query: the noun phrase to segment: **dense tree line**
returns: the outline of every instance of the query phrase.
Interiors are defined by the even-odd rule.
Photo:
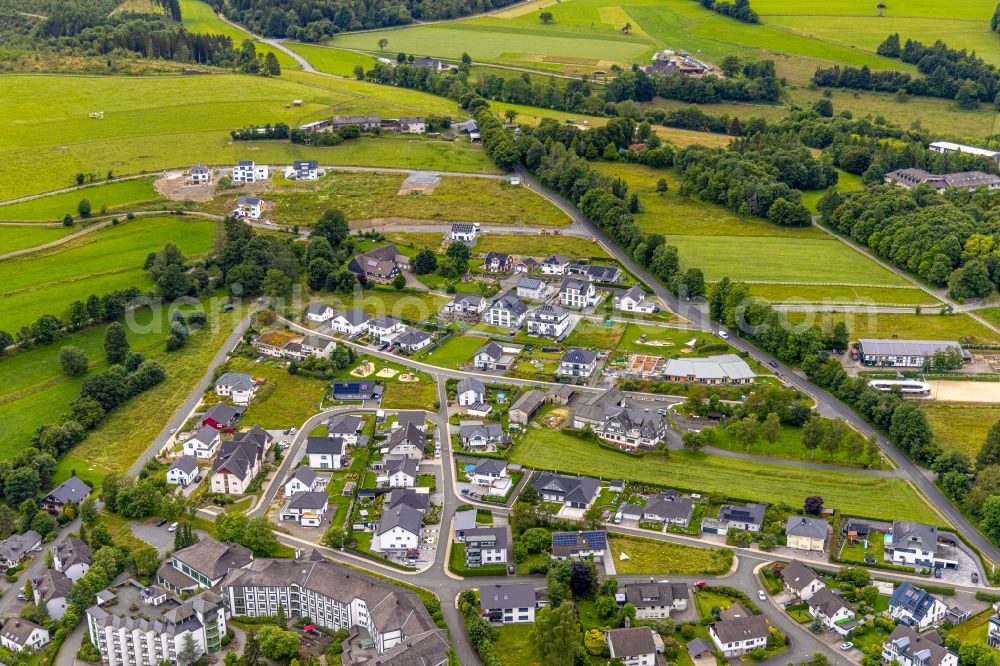
[[[759,23],[759,16],[750,6],[749,0],[735,0],[734,4],[724,0],[698,0],[702,6],[723,15],[731,17],[744,22],[754,24]]]
[[[290,138],[290,129],[288,125],[284,123],[276,123],[272,125],[269,123],[261,127],[253,125],[236,130],[232,130],[230,134],[233,140],[250,140],[271,139],[286,140]]]

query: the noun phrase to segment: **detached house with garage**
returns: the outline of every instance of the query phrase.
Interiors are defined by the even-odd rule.
[[[767,504],[749,503],[745,505],[721,505],[716,519],[707,517],[702,520],[702,531],[708,533],[726,535],[730,529],[739,531],[758,532],[762,529]]]
[[[470,406],[479,403],[484,403],[486,398],[486,392],[484,384],[478,379],[471,377],[465,377],[458,381],[456,396],[459,406]]]
[[[596,370],[598,355],[594,350],[573,347],[566,351],[560,360],[559,367],[557,371],[562,377],[586,379],[593,375]]]
[[[296,521],[303,527],[317,527],[321,525],[327,510],[329,495],[323,491],[306,491],[297,493],[287,500],[279,513],[279,520],[284,521]]]
[[[596,497],[599,486],[599,480],[589,477],[571,477],[542,472],[531,484],[545,501],[557,502],[569,508],[588,509]]]
[[[390,283],[401,271],[401,267],[408,266],[409,262],[408,258],[398,252],[396,245],[392,243],[372,249],[367,253],[356,255],[349,264],[348,270],[369,281],[380,283]]]
[[[342,469],[344,462],[344,439],[333,437],[311,436],[307,438],[305,454],[308,460],[309,467],[315,469]]]
[[[535,619],[536,597],[533,583],[514,583],[480,587],[480,608],[491,622],[504,624],[523,623],[533,623]]]
[[[66,506],[77,505],[90,495],[92,488],[77,476],[72,476],[54,488],[42,498],[41,508],[54,515],[62,512]]]
[[[857,614],[843,600],[839,595],[835,594],[829,589],[824,587],[811,596],[807,601],[810,616],[820,621],[824,627],[845,636],[857,625],[852,622]]]
[[[781,575],[784,589],[793,597],[807,601],[820,590],[825,588],[825,584],[813,571],[797,560],[791,560],[781,571]]]
[[[231,430],[239,419],[242,413],[242,409],[238,409],[224,402],[219,402],[208,408],[200,420],[200,425],[210,427],[218,431]]]
[[[625,584],[624,592],[625,600],[636,608],[636,620],[645,620],[669,618],[673,612],[682,612],[688,608],[688,590],[686,585],[682,583],[670,583],[666,582]]]
[[[945,648],[940,634],[934,631],[923,634],[919,634],[910,627],[903,625],[898,625],[884,642],[882,648],[882,660],[888,664],[898,664],[902,666],[958,666],[959,657]]]
[[[198,459],[209,459],[213,457],[217,451],[219,444],[221,440],[220,431],[210,426],[205,425],[201,428],[192,436],[183,442],[183,454]]]
[[[613,308],[626,312],[633,312],[645,314],[650,314],[654,312],[656,307],[654,302],[646,299],[646,294],[637,284],[616,294],[613,299]]]
[[[788,547],[800,550],[824,552],[826,539],[830,529],[829,523],[823,519],[806,516],[789,516],[785,530]]]
[[[489,301],[479,294],[467,292],[465,293],[457,294],[453,299],[444,305],[443,311],[447,314],[466,319],[476,319],[487,308]]]
[[[667,429],[666,418],[657,413],[647,410],[643,411],[632,407],[625,406],[616,408],[608,412],[604,420],[595,429],[595,433],[602,439],[617,445],[621,448],[632,451],[640,449],[648,450],[657,447],[665,436]]]
[[[418,550],[423,536],[423,515],[420,511],[405,503],[401,503],[384,509],[372,540],[371,549],[376,552],[387,553],[401,553]]]
[[[329,306],[322,303],[314,302],[308,304],[305,314],[308,321],[318,323],[325,323],[335,316],[334,310]]]
[[[411,328],[394,339],[394,344],[398,345],[400,351],[410,354],[414,353],[431,345],[434,337],[426,331],[414,328]]]
[[[257,384],[249,374],[236,372],[226,372],[216,380],[214,392],[218,396],[231,399],[236,405],[248,405],[256,395]]]
[[[412,488],[416,486],[419,461],[408,457],[391,457],[384,460],[383,468],[376,478],[376,483],[379,487],[402,488]]]
[[[289,498],[299,493],[323,490],[325,483],[309,466],[300,466],[293,471],[286,480],[284,484],[284,497]]]
[[[381,344],[390,342],[397,336],[406,330],[406,326],[402,321],[393,317],[380,315],[368,322],[368,335],[376,340]]]
[[[460,425],[459,437],[464,449],[493,449],[507,440],[501,423],[486,423],[474,421],[462,421]]]
[[[660,523],[667,525],[674,525],[682,527],[687,527],[693,514],[694,503],[692,497],[680,495],[673,489],[664,493],[654,493],[649,496],[642,511],[641,520],[645,522]]]
[[[757,648],[765,648],[770,634],[768,624],[763,616],[750,614],[745,611],[729,619],[723,619],[709,625],[709,635],[719,652],[728,658],[738,657],[748,654]]]
[[[563,275],[567,272],[570,262],[568,258],[560,255],[551,255],[543,260],[541,267],[542,274],[549,275]]]
[[[522,349],[520,345],[490,341],[477,351],[473,357],[474,366],[478,369],[487,370],[506,371],[512,366]]]
[[[482,460],[469,475],[472,483],[482,486],[492,486],[499,481],[504,479],[508,479],[506,461],[488,458]]]
[[[552,532],[551,537],[551,551],[553,559],[572,559],[576,560],[591,559],[595,561],[602,561],[608,552],[607,532],[603,530],[590,530],[586,531],[566,532]]]
[[[343,439],[344,444],[352,446],[358,445],[364,425],[364,420],[361,416],[352,414],[342,414],[331,417],[327,424],[327,432],[330,437]]]
[[[892,552],[892,560],[893,564],[909,565],[920,567],[953,569],[958,566],[957,560],[941,551],[940,545],[945,539],[939,533],[937,527],[930,525],[908,521],[895,521],[892,526],[891,545],[887,544],[885,549]]]
[[[902,582],[895,590],[890,598],[889,605],[889,613],[892,618],[903,624],[922,630],[943,622],[947,614],[947,606],[933,595],[920,588],[914,586],[908,582]]]
[[[494,299],[484,314],[483,319],[489,325],[501,328],[514,329],[520,328],[527,314],[527,305],[512,291],[507,291]]]
[[[560,284],[559,289],[559,304],[565,307],[576,309],[582,309],[596,305],[599,298],[592,282],[584,276],[565,276]]]
[[[547,292],[546,283],[539,279],[525,277],[518,280],[516,287],[516,292],[519,297],[529,300],[538,301],[542,300]]]
[[[193,482],[198,475],[199,467],[198,461],[195,457],[188,455],[183,455],[172,463],[166,473],[166,479],[168,484],[175,485],[186,486]]]
[[[488,252],[483,263],[483,270],[494,273],[509,272],[513,269],[513,257],[509,254],[493,252]]]
[[[407,457],[419,460],[423,458],[426,446],[426,434],[413,424],[407,424],[406,426],[393,429],[383,448],[384,455]]]
[[[359,308],[355,308],[346,312],[336,315],[331,321],[331,326],[334,331],[340,332],[352,337],[359,335],[367,330],[370,317]]]
[[[480,225],[472,223],[456,223],[451,225],[449,237],[451,241],[464,243],[468,245],[474,245],[479,235]]]
[[[556,305],[548,304],[543,304],[530,311],[527,317],[527,333],[531,336],[543,337],[557,340],[563,337],[572,323],[568,313],[562,308]]]

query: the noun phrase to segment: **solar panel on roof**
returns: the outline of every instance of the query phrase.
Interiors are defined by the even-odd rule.
[[[562,546],[569,546],[577,544],[577,538],[575,534],[553,534],[553,545]]]
[[[606,546],[606,533],[602,531],[588,531],[583,533],[584,539],[593,547],[602,547]]]

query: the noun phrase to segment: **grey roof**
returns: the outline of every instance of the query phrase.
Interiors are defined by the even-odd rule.
[[[544,320],[563,319],[568,316],[567,311],[558,305],[545,303],[538,306],[531,311],[528,315],[529,319]]]
[[[489,264],[495,261],[502,266],[509,260],[511,259],[511,255],[504,253],[494,252],[490,252],[485,255],[484,260],[484,264]]]
[[[919,548],[926,551],[935,552],[937,548],[938,532],[936,526],[907,521],[894,521],[892,529],[892,548]]]
[[[810,585],[814,581],[818,580],[818,576],[810,569],[800,561],[796,560],[791,560],[781,571],[781,575],[785,584],[794,591],[798,592]]]
[[[413,534],[420,534],[422,523],[422,514],[417,510],[406,504],[399,504],[394,507],[383,511],[376,533],[380,535],[393,529],[399,527]]]
[[[668,377],[694,377],[701,380],[714,379],[744,380],[754,378],[755,374],[747,362],[736,354],[723,354],[699,358],[675,358],[667,359],[662,373]]]
[[[453,528],[455,532],[475,529],[477,522],[477,511],[474,507],[466,510],[456,511],[454,515],[453,524]]]
[[[466,542],[481,542],[492,543],[494,548],[501,549],[506,549],[508,544],[507,533],[506,527],[477,527],[465,530],[465,536]]]
[[[628,297],[634,300],[639,301],[645,300],[646,294],[638,284],[635,284],[619,293],[618,297],[620,299]]]
[[[342,438],[334,437],[311,436],[307,438],[306,455],[312,454],[343,455],[344,443]]]
[[[22,648],[27,645],[27,642],[33,632],[38,628],[48,634],[48,632],[45,628],[26,619],[11,617],[6,620],[0,629],[0,633],[6,639],[11,641]]]
[[[364,313],[364,311],[359,308],[354,308],[339,315],[339,316],[344,318],[351,326],[356,326],[368,322],[370,319],[368,315]]]
[[[487,458],[478,463],[473,472],[474,474],[493,475],[500,475],[507,467],[506,462],[498,459]]]
[[[673,583],[659,582],[657,583],[634,583],[625,585],[625,594],[627,602],[638,608],[643,608],[657,606],[672,606],[674,601],[680,599],[687,600],[688,594],[686,585],[682,583]]]
[[[494,299],[490,307],[499,307],[510,310],[514,314],[518,316],[527,311],[527,306],[514,291],[507,291]]]
[[[512,583],[480,587],[480,605],[482,609],[496,609],[534,607],[536,603],[536,597],[533,585],[529,583]]]
[[[652,629],[648,627],[633,627],[612,629],[606,631],[606,637],[612,653],[616,658],[636,657],[656,653],[656,645],[653,639]]]
[[[253,561],[252,551],[241,545],[233,543],[223,543],[211,537],[203,536],[194,545],[174,552],[172,557],[178,561],[203,574],[212,581],[223,577],[229,572],[247,565]]]
[[[253,167],[255,163],[253,160],[247,160],[243,159],[245,160],[238,160],[237,165],[237,166],[244,167]]]
[[[458,395],[471,390],[478,394],[485,394],[485,387],[482,381],[473,377],[465,377],[458,381],[457,390]]]
[[[786,534],[791,536],[795,536],[820,539],[825,539],[829,530],[829,524],[824,520],[803,516],[790,516],[787,521]]]
[[[41,536],[35,530],[29,530],[22,534],[15,534],[0,542],[0,558],[10,562],[14,562],[21,559],[26,553],[41,542]]]
[[[398,427],[403,428],[412,425],[418,428],[423,428],[425,425],[426,417],[424,411],[412,410],[407,411],[400,411],[397,415],[397,421]]]
[[[480,437],[492,441],[499,440],[504,437],[504,433],[502,425],[498,423],[492,423],[471,422],[467,421],[460,424],[460,438],[464,441],[474,438]]]
[[[173,462],[169,469],[178,469],[186,474],[190,474],[198,469],[198,460],[192,456],[184,455]]]
[[[737,522],[743,522],[760,525],[763,524],[767,504],[751,503],[744,505],[721,505],[718,514],[718,520]]]
[[[810,607],[816,609],[821,613],[827,617],[832,617],[839,611],[843,609],[851,610],[849,606],[837,595],[827,588],[823,587],[811,596],[808,601]]]
[[[480,307],[486,299],[481,295],[477,293],[468,292],[464,292],[456,295],[453,300],[457,303],[466,302],[470,303],[478,307]]]
[[[540,492],[547,487],[552,488],[548,491],[563,495],[564,501],[584,503],[589,504],[596,494],[599,487],[599,480],[589,477],[570,477],[544,472],[532,483],[534,488]]]
[[[960,343],[954,341],[934,340],[909,340],[887,339],[859,339],[861,352],[866,355],[918,356],[932,356],[935,352],[942,351],[952,348],[957,348],[961,351]]]
[[[404,346],[411,346],[419,344],[429,339],[433,336],[425,331],[411,328],[395,339],[395,343]]]
[[[336,436],[353,435],[359,432],[363,425],[364,420],[360,415],[350,414],[340,414],[329,419],[327,426],[328,434],[332,436]]]
[[[299,159],[293,161],[293,168],[298,171],[299,170],[306,170],[315,169],[319,166],[317,160],[305,160]]]
[[[215,387],[231,387],[243,384],[254,384],[253,379],[249,374],[236,372],[226,372],[219,377],[215,383]]]
[[[532,278],[521,278],[517,283],[517,288],[522,288],[530,290],[536,290],[542,287],[545,284],[540,280]]]
[[[45,497],[45,501],[52,501],[64,504],[71,503],[78,503],[87,497],[91,491],[91,487],[81,480],[79,477],[73,476],[51,490]]]
[[[500,359],[503,354],[502,347],[497,343],[491,340],[478,350],[475,355],[485,354],[494,360]]]
[[[933,607],[937,601],[935,597],[921,588],[917,588],[908,582],[902,582],[895,590],[890,598],[889,606],[903,609],[915,618],[919,623]]]
[[[591,282],[588,277],[582,276],[579,277],[571,275],[567,275],[561,282],[559,288],[559,292],[569,291],[588,292],[592,286]]]
[[[597,281],[616,281],[620,276],[620,269],[614,266],[595,265],[591,264],[581,268],[584,274],[590,278]]]
[[[388,509],[393,509],[405,505],[418,511],[422,514],[428,510],[430,503],[430,497],[428,493],[420,493],[413,489],[394,489],[387,494],[384,499],[383,506]]]
[[[768,624],[762,616],[756,615],[745,615],[731,619],[718,621],[712,625],[721,643],[732,643],[745,641],[757,638],[767,638],[769,634]]]
[[[908,658],[914,663],[923,666],[937,666],[949,655],[949,651],[941,643],[939,633],[932,631],[920,636],[914,629],[899,623],[885,641],[886,645],[892,645],[898,653]]]
[[[405,641],[399,643],[387,650],[370,662],[374,666],[433,666],[447,662],[451,647],[446,631],[441,629],[434,629],[415,636],[407,636]]]
[[[207,166],[199,163],[195,165],[190,168],[190,172],[193,174],[206,174],[209,170]]]
[[[569,259],[565,256],[553,254],[543,260],[542,264],[552,264],[565,265],[569,263]]]
[[[240,479],[249,480],[264,455],[264,446],[252,439],[241,439],[223,442],[218,454],[212,466],[212,474],[223,471],[237,475]]]
[[[259,205],[263,200],[257,197],[244,196],[240,196],[237,200],[237,205],[247,205],[252,206]]]
[[[472,233],[475,229],[475,225],[471,223],[453,223],[451,226],[451,231],[459,233]]]
[[[303,347],[311,347],[324,350],[335,344],[331,339],[315,334],[305,334],[300,346]]]
[[[707,640],[699,637],[694,639],[687,643],[687,651],[696,658],[707,652],[714,655],[715,650],[714,646]]]
[[[73,583],[66,575],[54,569],[47,569],[40,578],[33,579],[33,588],[42,603],[45,603],[53,599],[64,598],[68,595]]]
[[[534,413],[545,401],[545,393],[536,389],[532,389],[521,395],[515,403],[511,406],[510,411],[517,410],[521,410],[530,415]]]
[[[571,363],[576,364],[589,365],[595,362],[597,358],[597,352],[589,349],[574,347],[565,352],[561,359],[561,363]]]
[[[297,480],[309,487],[312,487],[317,477],[317,473],[307,466],[301,466],[292,471],[284,483],[287,484],[293,480]]]
[[[612,388],[605,391],[579,396],[574,404],[574,414],[575,418],[598,423],[604,421],[608,412],[624,404],[625,398],[624,394],[617,388]]]
[[[426,438],[424,433],[411,423],[403,427],[394,429],[391,434],[385,445],[390,451],[397,446],[409,444],[423,452],[426,445]]]
[[[62,542],[53,546],[52,551],[55,562],[57,562],[60,568],[64,570],[78,563],[90,564],[92,560],[92,550],[90,546],[77,537],[69,536]]]
[[[327,304],[315,302],[312,302],[307,305],[306,312],[309,314],[320,315],[324,313],[329,307]]]
[[[693,512],[693,499],[687,496],[671,495],[663,493],[652,493],[645,503],[644,512],[670,520],[685,519],[690,519]]]
[[[322,510],[329,503],[329,496],[326,492],[320,491],[302,491],[294,494],[290,499],[288,505],[291,508],[301,510]]]
[[[368,323],[371,328],[384,329],[392,328],[402,323],[402,321],[394,317],[382,315],[378,315]]]
[[[213,427],[208,425],[204,425],[187,441],[196,442],[208,446],[219,436],[219,431]]]
[[[389,476],[400,472],[416,479],[419,462],[415,459],[407,457],[396,457],[386,459],[385,466],[386,472]]]
[[[202,420],[210,418],[219,423],[228,423],[240,413],[237,409],[225,402],[218,402],[210,407],[205,413]]]

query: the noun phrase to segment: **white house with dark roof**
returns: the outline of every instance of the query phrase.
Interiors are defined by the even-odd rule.
[[[61,542],[54,545],[52,549],[54,570],[63,574],[75,583],[88,571],[92,560],[92,550],[90,546],[75,536],[69,536]]]
[[[443,306],[443,311],[448,314],[459,315],[467,317],[477,317],[488,307],[489,301],[480,294],[469,292],[457,293],[454,298]]]
[[[474,245],[477,241],[479,233],[480,227],[479,223],[456,223],[451,225],[449,235],[449,239],[454,242],[461,242],[470,245]]]
[[[307,305],[305,313],[307,321],[319,323],[324,323],[332,319],[335,315],[335,311],[327,304],[316,302],[312,302]]]
[[[5,569],[17,566],[31,550],[40,545],[42,541],[41,535],[37,532],[33,530],[29,530],[21,534],[14,534],[0,542],[0,565]]]
[[[514,329],[520,328],[527,314],[527,305],[512,291],[507,291],[495,298],[484,313],[483,318],[484,322],[492,326],[501,328]]]
[[[483,266],[483,270],[494,273],[505,272],[510,272],[513,268],[513,256],[505,253],[490,252],[485,255]]]
[[[473,364],[477,369],[486,370],[507,371],[513,364],[523,347],[519,345],[489,341],[473,355]]]
[[[598,355],[594,350],[573,347],[566,351],[561,358],[557,373],[563,377],[582,378],[588,378],[593,375],[596,370]]]
[[[221,542],[209,536],[203,536],[194,545],[173,552],[161,566],[157,573],[159,583],[172,590],[179,592],[213,588],[229,573],[237,569],[249,567],[253,561],[252,551],[239,544]]]
[[[657,582],[625,584],[624,591],[626,602],[632,604],[636,609],[636,619],[643,620],[669,618],[673,612],[682,612],[688,608],[688,587],[682,583]]]
[[[189,177],[192,184],[196,185],[205,184],[211,182],[211,170],[205,165],[200,163],[191,167],[189,171]]]
[[[393,340],[393,344],[398,346],[401,351],[412,354],[431,345],[433,338],[432,334],[423,330],[414,328],[410,328],[398,336]]]
[[[251,219],[259,219],[262,215],[265,209],[265,202],[260,197],[244,196],[237,197],[236,207],[233,212]]]
[[[341,469],[343,465],[344,451],[344,440],[335,437],[309,436],[307,440],[305,454],[308,460],[309,467],[315,469]]]
[[[889,602],[889,613],[892,618],[903,624],[922,630],[943,622],[948,612],[947,606],[932,594],[907,582],[903,582],[895,588]]]
[[[849,621],[854,619],[856,615],[855,611],[848,605],[844,601],[838,594],[834,594],[829,588],[824,587],[811,596],[807,601],[809,616],[819,620],[824,627],[845,636],[854,625],[848,625]]]
[[[564,275],[567,271],[570,264],[570,260],[564,256],[558,255],[551,255],[543,260],[541,264],[541,272],[546,275]]]
[[[557,340],[563,337],[569,328],[573,321],[565,310],[557,305],[551,304],[541,304],[529,312],[527,318],[527,331],[528,335],[553,339]]]
[[[770,634],[768,623],[762,615],[741,614],[740,615],[717,621],[709,626],[709,635],[719,652],[728,658],[738,657],[748,654],[757,648],[765,648]]]
[[[595,428],[595,433],[602,439],[627,450],[648,449],[655,448],[665,437],[668,428],[666,418],[658,413],[648,410],[642,410],[628,406],[621,406],[609,410],[602,421]]]
[[[882,660],[888,664],[899,664],[899,666],[958,666],[959,660],[957,656],[946,648],[940,635],[934,631],[919,634],[910,627],[905,625],[897,625],[893,631],[884,642],[882,648]]]
[[[506,462],[498,459],[487,458],[478,463],[469,476],[472,482],[477,485],[484,486],[492,486],[497,482],[508,478],[507,467]]]
[[[6,620],[0,630],[0,644],[15,653],[23,651],[35,652],[50,643],[50,636],[47,629],[26,619],[11,617]]]
[[[257,391],[257,384],[249,374],[236,372],[226,372],[216,380],[214,391],[217,396],[231,399],[235,405],[246,405],[251,402]]]
[[[409,457],[389,457],[384,460],[383,467],[376,478],[376,484],[380,487],[403,488],[412,488],[416,486],[419,461]]]
[[[605,638],[611,659],[620,659],[624,666],[655,666],[657,662],[657,655],[658,651],[652,629],[648,627],[631,627],[605,630]]]
[[[598,264],[571,264],[567,270],[567,274],[574,275],[582,275],[593,281],[600,282],[607,282],[612,283],[621,281],[621,271],[617,266],[613,266]]]
[[[654,302],[646,299],[646,294],[638,284],[616,294],[613,299],[613,308],[626,312],[633,312],[645,314],[650,314],[654,312],[656,306]]]
[[[646,522],[661,523],[665,525],[675,525],[683,527],[687,527],[693,514],[694,503],[691,497],[679,494],[675,491],[670,491],[663,493],[651,493],[647,499],[641,515],[641,520]]]
[[[486,392],[484,384],[479,379],[472,377],[464,377],[458,381],[456,396],[457,401],[460,406],[470,406],[479,403],[484,403],[486,399]]]
[[[201,428],[193,435],[182,443],[183,455],[193,457],[199,459],[211,459],[216,453],[221,440],[220,431],[210,426],[205,425]]]
[[[801,561],[793,560],[782,568],[780,574],[782,578],[784,589],[793,597],[807,601],[820,590],[826,586],[813,570],[804,565]]]
[[[595,499],[600,485],[598,480],[590,477],[572,477],[543,472],[531,484],[545,501],[558,502],[569,508],[588,509]]]
[[[957,560],[943,552],[940,547],[941,538],[935,526],[910,521],[895,521],[892,526],[891,537],[891,543],[886,543],[886,552],[890,551],[893,564],[908,565],[918,567],[955,569],[958,565]]]
[[[400,503],[388,509],[384,508],[380,519],[373,536],[371,548],[374,552],[391,553],[399,553],[418,549],[423,535],[423,516],[420,511],[407,504]]]
[[[64,616],[68,606],[67,598],[74,582],[62,573],[52,569],[46,569],[41,576],[32,579],[33,602],[36,606],[45,608],[50,618],[58,620]]]
[[[353,308],[352,310],[339,314],[332,318],[330,323],[333,330],[346,334],[351,337],[364,333],[367,329],[370,317],[359,308]]]
[[[702,532],[726,535],[729,529],[741,531],[759,532],[763,525],[767,505],[759,503],[749,503],[745,505],[721,505],[716,518],[705,517],[702,521]]]
[[[279,511],[279,520],[284,521],[296,521],[303,527],[317,527],[322,524],[329,502],[329,495],[323,491],[303,491],[295,494],[289,498]]]
[[[533,583],[511,583],[485,586],[480,586],[480,606],[490,621],[506,624],[523,623],[533,623],[535,619],[536,597]]]
[[[464,448],[469,449],[492,449],[507,439],[501,424],[492,422],[464,421],[459,424],[459,438]]]
[[[400,320],[390,316],[380,315],[368,322],[368,334],[380,343],[391,342],[393,338],[403,332],[406,328],[405,324]]]
[[[289,498],[299,493],[322,490],[325,483],[323,479],[318,476],[314,470],[307,466],[300,466],[291,472],[284,484],[284,497]]]
[[[259,180],[267,180],[269,176],[269,169],[268,165],[256,165],[253,160],[239,160],[232,171],[231,178],[234,183],[253,183]]]
[[[330,437],[339,438],[347,445],[354,446],[358,445],[364,425],[364,420],[361,415],[351,414],[341,414],[331,417],[327,423],[327,432]]]
[[[527,277],[519,279],[516,285],[516,294],[520,297],[528,300],[539,301],[544,299],[547,292],[547,287],[544,281],[538,279]]]
[[[423,457],[426,446],[426,434],[412,423],[392,430],[388,439],[382,448],[385,455],[407,457],[419,460]]]
[[[291,165],[285,168],[284,176],[288,179],[298,181],[315,181],[325,174],[324,170],[320,168],[316,160],[295,160]]]
[[[394,428],[400,428],[404,429],[412,425],[422,432],[426,432],[426,422],[425,413],[421,410],[404,410],[398,412],[396,422],[391,426]]]
[[[593,284],[586,276],[565,276],[560,284],[559,289],[559,304],[565,307],[580,309],[593,306],[598,302],[599,297]]]
[[[193,482],[197,476],[199,468],[198,461],[194,456],[184,455],[173,462],[166,472],[166,479],[168,484],[175,485],[186,486]]]

